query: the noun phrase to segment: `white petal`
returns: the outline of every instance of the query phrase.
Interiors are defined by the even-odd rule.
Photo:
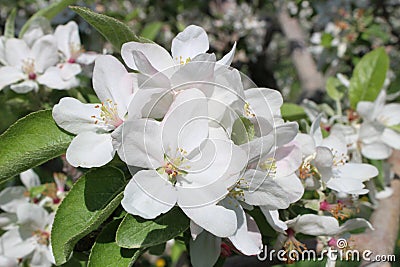
[[[0,90],[7,86],[15,83],[25,78],[25,76],[18,68],[7,66],[2,66],[4,67],[0,67]]]
[[[25,80],[21,82],[16,84],[11,85],[10,88],[17,93],[26,93],[32,91],[38,92],[38,83],[32,80]]]
[[[122,127],[122,144],[118,152],[122,160],[126,162],[129,165],[137,166],[146,168],[157,169],[164,163],[164,155],[162,143],[160,122],[147,119],[141,119],[139,120],[129,120],[124,122],[120,127]]]
[[[17,217],[15,213],[11,213],[5,212],[0,214],[0,228],[4,229],[2,230],[8,229],[12,229],[17,222]],[[23,202],[26,203],[27,201]]]
[[[55,28],[54,36],[56,36],[58,49],[63,53],[67,61],[71,56],[71,46],[77,46],[81,44],[80,40],[79,33],[78,25],[73,21],[71,21],[64,25],[58,25],[56,29]]]
[[[279,212],[276,210],[270,210],[262,206],[260,206],[260,208],[264,215],[267,221],[272,228],[278,232],[284,233],[287,229],[288,228],[285,222],[281,221],[279,218]]]
[[[358,179],[352,179],[348,178],[344,179],[340,178],[333,178],[328,181],[326,185],[327,187],[340,193],[353,194],[358,195],[362,195],[368,193],[368,189],[364,189],[365,185]]]
[[[321,216],[313,214],[305,214],[307,215],[302,215],[296,218],[290,222],[288,222],[288,227],[292,228],[297,233],[301,233],[303,234],[316,236],[323,235],[335,235],[339,230],[339,226],[338,222],[335,218],[328,216]]]
[[[162,47],[156,44],[150,43],[129,42],[122,45],[121,54],[124,61],[129,68],[143,72],[142,70],[137,67],[135,55],[131,51],[138,51],[144,54],[151,66],[157,70],[162,71],[174,66],[175,64],[169,53]],[[145,73],[151,75],[154,73]]]
[[[15,213],[18,207],[22,204],[28,203],[28,199],[24,196],[25,191],[26,193],[26,189],[22,186],[14,186],[12,187],[8,187],[4,189],[0,192],[0,208],[5,211]]]
[[[31,54],[35,62],[35,71],[41,73],[42,73],[48,68],[55,65],[59,60],[57,50],[57,43],[55,38],[51,35],[45,35],[39,39],[35,42],[32,48]]]
[[[214,266],[218,259],[220,255],[221,251],[221,238],[215,236],[205,231],[204,231],[194,240],[190,239],[190,254],[191,264],[195,267],[207,267]]]
[[[93,63],[99,55],[100,54],[98,54],[94,52],[85,52],[87,53],[82,53],[76,60],[77,63],[85,65],[89,65]]]
[[[13,258],[22,258],[30,254],[35,248],[36,242],[34,236],[24,240],[18,228],[15,228],[10,230],[3,234],[0,238],[0,254]]]
[[[96,104],[83,104],[78,100],[74,98],[69,97],[65,97],[60,100],[60,102],[54,106],[52,113],[53,117],[55,121],[59,126],[65,130],[74,134],[78,134],[87,131],[100,132],[106,130],[101,125],[101,121],[96,124],[96,120],[100,120],[100,108],[95,108]],[[95,115],[95,118],[91,117]]]
[[[27,170],[27,171],[20,173],[20,179],[27,189],[29,189],[33,187],[41,185],[39,177],[32,169]]]
[[[374,166],[369,164],[353,163],[346,163],[345,165],[339,166],[335,168],[335,173],[337,178],[348,179],[357,179],[363,182],[368,180],[378,175],[379,173],[378,169]]]
[[[134,215],[138,215],[146,219],[152,219],[161,214],[168,212],[175,204],[177,200],[177,194],[176,190],[171,183],[154,170],[143,170],[136,173],[129,182],[124,191],[124,197],[121,203],[124,209],[129,213]]]
[[[115,152],[114,148],[112,144],[112,139],[111,135],[106,133],[100,134],[92,132],[82,132],[75,137],[72,141],[67,150],[66,155],[66,159],[72,166],[77,167],[82,167],[87,168],[98,167],[102,166],[106,164],[113,159]]]
[[[382,141],[389,146],[397,150],[399,150],[400,148],[400,133],[388,128],[386,128],[383,132],[382,136],[381,137]]]
[[[191,220],[190,223],[190,230],[192,239],[194,240],[196,239],[198,235],[202,233],[204,229],[199,226]]]
[[[190,25],[181,32],[172,40],[172,44],[171,48],[172,56],[176,63],[179,65],[180,61],[186,62],[188,58],[192,59],[199,54],[204,53],[209,49],[209,43],[208,39],[207,34],[203,28],[194,25]]]
[[[362,145],[361,150],[362,155],[367,158],[372,159],[386,159],[391,155],[392,151],[392,150],[389,146],[382,142],[376,142],[378,143],[364,144]]]
[[[295,138],[295,142],[298,143],[304,156],[306,156],[310,155],[314,153],[316,148],[315,142],[314,140],[310,135],[306,134],[299,133]]]
[[[296,136],[298,132],[298,126],[297,122],[289,122],[287,123],[281,124],[276,126],[274,130],[275,140],[275,145],[279,147],[284,145],[292,141]]]
[[[289,201],[286,192],[265,172],[249,169],[251,170],[247,170],[243,176],[244,180],[244,185],[250,187],[247,190],[243,189],[244,196],[244,200],[247,204],[259,206],[264,206],[269,209],[286,209],[289,205]]]
[[[275,178],[275,182],[285,191],[290,202],[291,203],[297,202],[303,195],[304,193],[304,187],[301,181],[295,174],[291,174],[291,175],[281,177],[277,177]]]
[[[30,227],[34,230],[44,230],[49,215],[47,211],[43,208],[41,206],[29,203],[24,203],[19,206],[16,213],[17,213],[18,221],[19,224],[26,225]]]
[[[30,50],[25,41],[19,39],[11,38],[12,39],[8,39],[5,43],[5,54],[7,63],[11,66],[13,66],[17,67],[22,66],[25,59],[29,58],[30,53]]]
[[[134,90],[132,76],[128,74],[125,68],[115,57],[107,55],[100,56],[96,59],[93,74],[93,87],[97,95],[102,102],[106,102],[108,100],[112,100],[117,106],[118,114],[120,118],[124,118],[125,115]]]
[[[73,78],[80,73],[82,69],[81,68],[79,64],[73,63],[63,63],[65,64],[61,64],[59,67],[61,71],[60,72],[61,78],[64,80],[68,80]]]
[[[321,145],[322,141],[323,138],[321,129],[320,125],[322,117],[322,114],[319,114],[315,120],[313,122],[310,128],[310,134],[313,138],[317,146]]]
[[[45,34],[40,24],[40,23],[32,23],[29,27],[27,31],[24,33],[22,38],[26,43],[29,47],[32,47],[33,43],[40,38],[45,35]],[[49,25],[50,27],[50,24]]]
[[[211,205],[209,206],[200,207],[192,208],[182,208],[185,214],[198,225],[207,231],[219,237],[227,237],[231,236],[236,232],[237,226],[237,221],[235,212],[218,205]]]
[[[351,219],[346,221],[345,223],[340,226],[340,232],[343,233],[351,231],[356,229],[363,228],[369,228],[370,230],[374,230],[373,226],[366,220],[362,218],[354,218],[356,219]]]
[[[275,143],[274,144],[275,139],[273,135],[271,134],[269,135],[263,136],[255,139],[247,143],[246,143],[239,146],[247,153],[249,161],[250,162],[254,161],[258,159],[271,151],[271,149]]]
[[[52,262],[49,261],[49,257],[52,255],[49,255],[49,250],[47,246],[39,244],[36,248],[33,254],[32,258],[30,262],[30,266],[33,267],[50,267],[52,266]]]
[[[300,166],[302,162],[302,153],[300,148],[297,144],[293,142],[293,143],[277,148],[274,157],[276,161],[276,177],[282,177],[287,176],[294,173],[296,171],[297,171]]]
[[[71,78],[67,80],[63,78],[63,72],[61,68],[59,67],[51,66],[45,71],[43,75],[40,75],[37,79],[38,82],[50,88],[60,90],[65,90],[70,89],[79,85],[79,80],[74,76],[67,75]]]
[[[195,89],[191,89],[179,93],[169,110],[162,121],[162,134],[164,149],[168,155],[173,156],[176,152],[177,148],[183,149],[189,154],[193,149],[198,148],[208,135],[207,100],[204,94],[199,90]]]
[[[376,193],[376,198],[379,199],[384,199],[389,197],[392,196],[393,192],[393,189],[390,187],[386,187],[385,185],[385,188],[383,190]]]
[[[234,58],[236,47],[236,42],[235,42],[231,50],[219,60],[217,62],[217,68],[219,65],[223,65],[230,66]]]
[[[385,105],[378,118],[378,120],[385,124],[390,126],[400,124],[400,104],[396,103],[393,103]]]
[[[357,105],[357,112],[362,118],[370,121],[374,120],[372,111],[373,111],[374,106],[372,102],[366,101],[360,101]]]
[[[258,228],[255,222],[250,216],[246,215],[243,209],[238,201],[234,199],[225,199],[223,203],[225,207],[235,211],[237,219],[237,224],[238,228],[236,232],[233,236],[229,237],[229,239],[235,247],[245,255],[256,255],[261,252],[262,242],[262,238]]]
[[[265,118],[267,121],[272,122],[274,116],[280,116],[280,108],[283,103],[283,99],[279,91],[267,88],[252,88],[245,91],[246,102],[250,104],[250,108],[252,112],[258,117]]]
[[[18,267],[18,262],[17,258],[7,257],[3,255],[0,255],[0,266],[7,267]]]
[[[333,154],[335,160],[338,162],[346,157],[347,157],[347,146],[345,138],[343,135],[335,134],[331,134],[326,138],[322,140],[321,146],[327,147],[330,148]]]

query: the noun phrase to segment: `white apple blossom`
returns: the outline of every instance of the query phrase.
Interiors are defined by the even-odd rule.
[[[50,242],[50,238],[51,226],[54,218],[54,214],[50,214],[43,208],[34,204],[26,203],[18,206],[17,213],[17,226],[4,233],[0,238],[0,254],[10,259],[25,259],[29,258],[30,262],[30,266],[41,267],[52,266],[54,263],[54,258],[51,251]]]
[[[359,138],[361,142],[361,152],[364,157],[371,159],[385,159],[389,157],[393,149],[400,149],[400,133],[392,128],[392,127],[400,125],[400,104],[396,103],[385,104],[386,100],[386,94],[385,90],[382,90],[374,102],[362,101],[357,104],[357,113],[364,119],[360,127]]]
[[[296,141],[300,143],[304,159],[299,171],[299,177],[312,183],[312,187],[319,188],[319,178],[327,187],[340,193],[355,194],[365,194],[369,191],[365,188],[363,182],[378,175],[378,171],[373,165],[358,163],[349,163],[346,143],[343,136],[335,134],[330,134],[327,138],[323,138],[320,126],[320,122],[321,116],[318,116],[316,120],[312,123],[310,134],[298,134]]]
[[[60,127],[76,135],[67,150],[66,157],[67,161],[73,166],[90,167],[96,167],[101,166],[111,161],[118,147],[117,138],[112,136],[112,134],[118,135],[117,129],[121,126],[126,118],[128,106],[134,91],[134,84],[135,78],[134,74],[129,74],[121,63],[115,58],[111,56],[106,55],[96,58],[93,76],[93,87],[102,104],[84,104],[76,99],[69,97],[61,99],[59,104],[55,105],[53,109],[53,118]]]
[[[125,122],[123,127],[122,144],[119,154],[127,164],[150,169],[140,171],[135,174],[125,189],[122,205],[127,212],[148,219],[154,218],[159,215],[168,211],[177,204],[193,222],[213,234],[220,237],[229,237],[237,231],[236,213],[216,204],[229,193],[228,189],[237,182],[241,171],[245,166],[247,160],[245,152],[237,146],[225,136],[221,135],[208,126],[209,122],[207,116],[208,108],[206,95],[197,89],[188,89],[178,94],[161,123],[151,119],[136,119]]]

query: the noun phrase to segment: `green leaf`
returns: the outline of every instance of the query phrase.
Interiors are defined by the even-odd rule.
[[[389,65],[389,58],[385,51],[385,49],[381,47],[382,48],[378,48],[367,54],[358,62],[353,72],[350,82],[349,91],[350,106],[355,109],[359,101],[374,101],[378,95],[384,83]]]
[[[73,138],[73,136],[60,129],[53,120],[51,110],[44,110],[32,113],[14,123],[9,129],[0,136],[0,183],[24,171],[41,164],[64,153]]]
[[[232,129],[231,139],[236,145],[240,145],[248,142],[254,139],[255,133],[255,129],[253,123],[248,119],[244,117],[239,117],[234,123]]]
[[[127,25],[116,19],[105,15],[96,13],[87,8],[83,7],[76,6],[72,6],[71,9],[79,15],[91,25],[107,39],[111,43],[112,43],[117,50],[120,51],[122,45],[127,42],[131,41],[140,42],[151,42],[151,41],[141,37],[136,36]]]
[[[117,267],[125,267],[129,266],[136,261],[143,251],[139,249],[131,249],[123,248],[119,247],[115,241],[116,233],[121,220],[114,220],[104,228],[96,240],[95,244],[93,246],[90,254],[88,263],[88,267],[106,267],[110,266]]]
[[[344,93],[338,89],[342,84],[339,79],[333,77],[329,77],[327,80],[326,85],[326,90],[329,97],[336,101],[338,101],[342,99],[344,95]]]
[[[43,9],[41,9],[32,16],[29,19],[23,26],[19,34],[19,38],[23,38],[22,37],[29,28],[32,22],[39,17],[43,17],[49,20],[50,20],[70,5],[75,3],[78,0],[60,0],[62,1],[57,1],[53,3],[47,7]]]
[[[153,220],[146,220],[136,216],[132,216],[131,214],[127,214],[118,228],[116,239],[118,245],[127,248],[141,248],[154,246],[165,242],[179,235],[189,227],[189,219],[177,206],[167,213],[159,216]]]
[[[157,36],[162,26],[162,23],[158,21],[153,22],[149,23],[148,23],[141,32],[141,36],[150,40],[154,40]]]
[[[7,19],[5,24],[4,37],[9,38],[14,38],[15,36],[15,23],[16,13],[16,9],[14,8],[11,12]]]
[[[54,257],[57,265],[64,263],[67,261],[75,245],[80,239],[99,227],[101,223],[105,221],[120,203],[123,196],[123,190],[126,184],[123,173],[119,169],[111,167],[104,167],[89,171],[76,182],[57,210],[52,228],[51,239]]]
[[[307,118],[307,116],[304,110],[304,108],[296,104],[292,103],[283,103],[281,110],[282,117],[286,120],[292,121],[299,120],[303,118]]]

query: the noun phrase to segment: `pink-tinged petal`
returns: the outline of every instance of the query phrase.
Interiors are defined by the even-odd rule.
[[[210,205],[208,206],[192,208],[182,208],[185,214],[198,225],[207,231],[219,237],[227,237],[231,236],[236,232],[237,226],[237,221],[235,212],[224,207],[216,205]]]
[[[57,44],[58,48],[64,55],[67,60],[71,57],[71,49],[75,46],[80,46],[81,44],[79,33],[78,25],[73,21],[71,21],[64,25],[59,25],[55,30],[54,35],[57,40]]]
[[[329,180],[326,184],[327,187],[340,193],[352,194],[361,195],[368,193],[369,191],[368,189],[364,189],[365,185],[359,179],[345,178],[334,178]]]
[[[57,50],[57,42],[53,35],[45,35],[39,39],[35,42],[32,48],[31,55],[34,60],[35,68],[36,72],[42,73],[51,66],[53,66],[57,64],[59,60]]]
[[[90,131],[94,132],[101,131],[105,132],[106,129],[101,125],[100,112],[100,108],[96,108],[97,104],[83,104],[78,100],[74,98],[68,97],[64,97],[53,108],[52,114],[54,119],[59,126],[65,130],[74,134],[78,134],[82,132]],[[99,123],[95,123],[97,119]]]
[[[194,240],[190,239],[190,254],[191,264],[195,267],[207,267],[214,266],[218,259],[220,255],[221,251],[221,238],[213,235],[205,231],[204,231]]]
[[[302,162],[302,153],[300,148],[296,143],[292,143],[278,148],[277,147],[274,157],[276,161],[276,177],[282,177],[290,175],[297,171],[300,166]]]
[[[19,83],[9,86],[11,87],[9,88],[17,93],[26,93],[32,91],[37,92],[39,88],[38,83],[35,81],[29,80],[25,80]]]
[[[190,25],[181,32],[173,39],[171,48],[172,56],[177,65],[181,62],[185,63],[187,59],[192,59],[198,55],[206,52],[209,48],[209,42],[207,34],[203,28],[194,25]]]
[[[28,198],[24,196],[25,191],[26,193],[26,189],[22,186],[11,186],[13,187],[8,187],[4,189],[0,192],[0,208],[6,212],[14,213],[16,212],[18,207],[23,204],[28,202]]]
[[[162,47],[156,44],[150,43],[129,42],[122,45],[121,54],[124,61],[129,68],[143,72],[141,69],[139,69],[136,63],[137,62],[136,55],[132,51],[138,51],[144,54],[151,66],[157,70],[162,71],[174,66],[175,64],[169,53]],[[153,73],[145,73],[151,75]]]
[[[382,159],[386,159],[390,156],[392,152],[392,148],[390,147],[386,144],[382,142],[375,142],[377,143],[366,144],[362,144],[361,151],[362,155],[367,158],[370,159],[378,159],[376,160]]]
[[[60,90],[66,90],[70,89],[79,85],[79,80],[75,77],[71,77],[71,78],[67,80],[63,79],[63,74],[62,69],[58,67],[52,66],[47,69],[44,74],[39,76],[37,79],[38,82],[50,88]]]
[[[235,247],[245,255],[256,255],[261,252],[262,242],[262,238],[258,228],[255,222],[250,216],[246,215],[243,209],[238,201],[234,199],[227,199],[223,201],[223,205],[228,208],[234,211],[236,215],[237,219],[237,226],[238,228],[236,232],[233,236],[229,237],[229,239]]]
[[[231,50],[219,60],[217,62],[217,69],[219,65],[221,65],[230,66],[234,58],[236,47],[236,42],[235,42]]]
[[[270,210],[262,206],[260,206],[260,208],[264,215],[267,221],[272,228],[278,232],[284,233],[287,229],[288,228],[286,224],[286,223],[279,219],[279,214],[278,210]]]
[[[177,200],[177,195],[176,190],[171,183],[154,170],[143,170],[138,172],[137,172],[129,182],[124,191],[124,197],[121,203],[124,209],[131,214],[140,216],[146,219],[152,219],[161,214],[168,212],[175,204]]]
[[[341,165],[336,167],[334,171],[337,178],[348,179],[357,179],[363,182],[377,176],[379,173],[378,169],[374,166],[369,164],[355,163],[347,163],[343,165]]]
[[[307,134],[299,133],[294,139],[296,143],[298,143],[304,156],[308,156],[314,153],[316,149],[315,141],[314,140],[311,136]]]
[[[93,132],[82,132],[77,135],[72,141],[67,150],[66,155],[66,159],[72,166],[77,167],[82,167],[86,168],[99,167],[105,165],[113,159],[115,152],[112,142],[112,138],[110,134],[105,133],[101,134]]]
[[[103,55],[96,58],[93,74],[93,87],[97,95],[102,102],[113,101],[113,103],[117,108],[119,117],[122,119],[125,115],[134,90],[133,85],[132,75],[129,75],[123,64],[118,61],[115,57],[108,55]]]
[[[276,126],[274,131],[275,139],[275,145],[279,147],[284,145],[290,142],[297,136],[298,130],[298,126],[297,122],[287,122],[289,123],[284,123]]]
[[[177,96],[169,109],[162,122],[162,134],[164,150],[169,156],[174,156],[177,148],[184,149],[189,154],[193,149],[198,148],[208,135],[208,119],[207,100],[204,94],[199,89],[192,89],[181,92]]]
[[[22,66],[25,60],[29,58],[30,54],[30,50],[24,40],[12,38],[5,41],[5,55],[8,65],[18,67]]]
[[[147,119],[137,119],[125,121],[121,126],[122,127],[122,144],[118,152],[122,160],[126,162],[129,165],[153,169],[161,167],[164,162],[164,153],[162,144],[160,123],[156,121]]]
[[[9,85],[16,83],[21,80],[25,78],[25,76],[22,71],[21,72],[18,68],[7,66],[2,66],[4,67],[0,67],[0,90]]]

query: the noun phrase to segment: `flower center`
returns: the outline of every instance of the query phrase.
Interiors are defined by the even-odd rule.
[[[28,75],[28,79],[33,80],[34,80],[38,77],[37,76],[35,72],[35,63],[33,59],[30,58],[23,61],[22,71],[26,74]]]
[[[37,230],[33,232],[33,236],[37,237],[36,238],[37,243],[39,244],[48,246],[49,244],[50,233],[46,231],[41,230]]]
[[[169,181],[174,185],[176,184],[177,180],[177,176],[179,176],[187,174],[187,172],[181,168],[189,169],[191,167],[189,166],[183,166],[181,165],[187,161],[187,160],[185,156],[187,153],[184,149],[179,148],[178,147],[177,152],[178,153],[176,157],[172,159],[167,155],[165,153],[164,158],[164,160],[165,164],[161,167],[156,170],[161,174],[167,174],[168,178]]]
[[[70,43],[70,58],[66,61],[69,63],[75,63],[77,58],[84,52],[84,48],[79,44],[74,43]]]
[[[252,109],[251,108],[250,104],[246,102],[244,105],[244,116],[246,116],[248,118],[252,118],[256,116]]]
[[[275,158],[271,157],[269,158],[268,158],[264,161],[259,164],[259,166],[262,170],[267,171],[269,175],[275,176],[277,168],[276,162]]]
[[[321,176],[318,170],[315,166],[311,164],[311,161],[315,158],[315,154],[313,154],[305,158],[299,168],[299,175],[298,175],[300,179],[304,180],[310,177],[314,177],[313,176],[317,178]]]
[[[178,62],[179,62],[180,65],[184,65],[190,62],[191,62],[191,58],[189,57],[185,59],[184,60],[182,56],[179,56],[179,58],[177,57],[174,59]]]
[[[102,101],[101,105],[96,105],[95,108],[99,108],[101,112],[100,113],[100,118],[94,115],[90,117],[94,119],[95,119],[95,124],[97,124],[100,122],[104,123],[105,125],[109,125],[113,127],[113,129],[117,128],[119,126],[123,123],[123,121],[119,116],[118,114],[117,103],[114,103],[111,99],[107,99],[105,103],[103,102]]]
[[[230,190],[229,188],[229,196],[236,199],[240,201],[245,201],[244,194],[244,190],[248,190],[250,186],[247,180],[245,180],[242,176],[237,182]]]
[[[308,249],[307,248],[306,245],[302,243],[295,238],[295,232],[292,228],[288,228],[286,231],[288,235],[288,238],[284,244],[284,250],[285,248],[286,255],[291,255],[291,257],[287,257],[288,261],[288,263],[293,263],[294,261],[292,260],[293,256],[300,256],[296,253],[291,252],[294,251],[296,251],[300,253],[304,253],[302,252]]]
[[[347,208],[345,204],[341,201],[337,201],[337,204],[330,204],[325,200],[320,203],[320,210],[329,212],[330,213],[337,219],[339,219],[343,220],[350,217],[353,213],[353,212],[351,209]]]

